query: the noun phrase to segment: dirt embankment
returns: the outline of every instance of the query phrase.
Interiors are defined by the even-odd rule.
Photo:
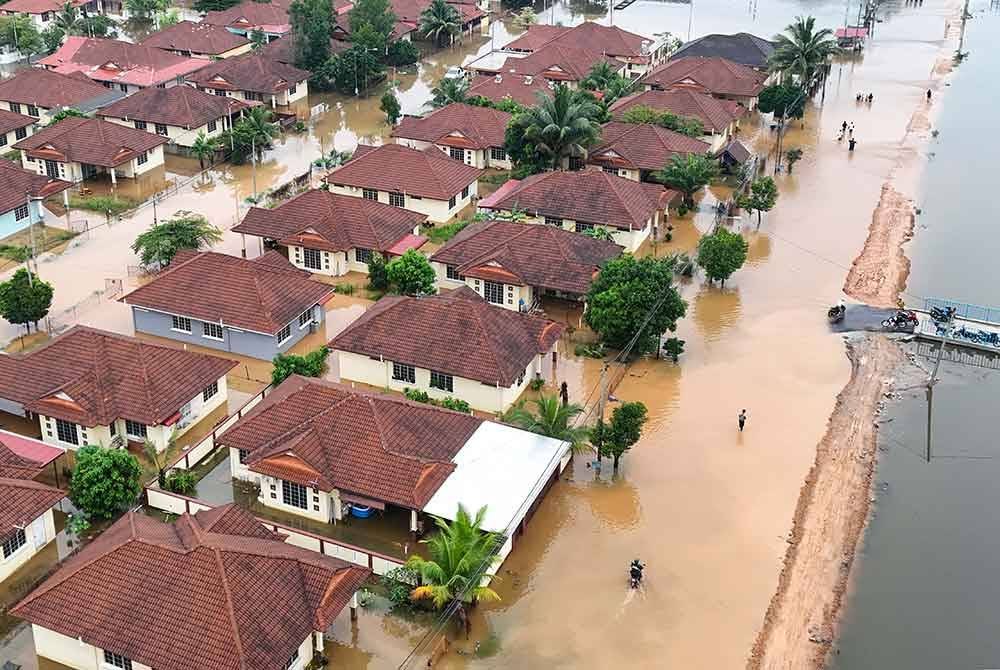
[[[900,294],[905,287],[911,263],[903,252],[902,245],[912,237],[915,221],[915,208],[912,200],[896,190],[891,181],[883,184],[879,203],[873,214],[868,236],[861,254],[855,259],[845,282],[844,291],[850,297],[873,306],[890,308],[896,307]]]
[[[858,337],[848,343],[847,353],[852,363],[852,378],[839,395],[824,438],[818,445],[816,458],[801,490],[779,585],[766,614],[763,627],[751,652],[747,670],[804,669],[822,667],[834,636],[834,629],[847,585],[848,575],[867,520],[877,448],[874,420],[885,394],[889,389],[895,367],[905,359],[901,350],[883,335]]]

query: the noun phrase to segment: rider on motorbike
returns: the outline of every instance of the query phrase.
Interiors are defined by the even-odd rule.
[[[631,580],[635,586],[639,585],[642,580],[644,565],[638,558],[633,560],[629,567],[629,571]]]

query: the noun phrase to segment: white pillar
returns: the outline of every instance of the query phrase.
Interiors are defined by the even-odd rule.
[[[416,533],[418,529],[418,512],[415,510],[411,510],[410,515],[410,530],[412,533]]]
[[[349,604],[350,608],[350,617],[353,622],[357,619],[357,614],[358,602],[357,593],[355,592],[352,596]]]
[[[116,172],[115,168],[110,168],[109,170],[111,178],[112,185],[116,185],[117,183]]]

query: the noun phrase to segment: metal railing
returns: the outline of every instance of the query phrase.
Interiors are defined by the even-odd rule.
[[[996,324],[1000,324],[1000,308],[979,305],[936,298],[924,298],[924,310],[929,311],[933,308],[945,309],[954,308],[956,317],[966,319]]]

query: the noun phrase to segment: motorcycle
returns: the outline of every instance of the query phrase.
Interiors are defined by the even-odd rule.
[[[631,589],[638,589],[642,581],[644,565],[638,562],[634,562],[630,565],[629,572],[629,583]]]
[[[827,317],[830,324],[837,323],[843,320],[846,313],[846,307],[843,305],[836,305],[828,309]]]
[[[910,310],[900,310],[895,314],[881,322],[883,329],[895,332],[907,332],[912,333],[915,329],[919,322],[916,313]]]
[[[953,320],[957,309],[953,307],[941,308],[943,307],[932,307],[929,312],[932,320],[937,323],[942,322],[949,322]]]

